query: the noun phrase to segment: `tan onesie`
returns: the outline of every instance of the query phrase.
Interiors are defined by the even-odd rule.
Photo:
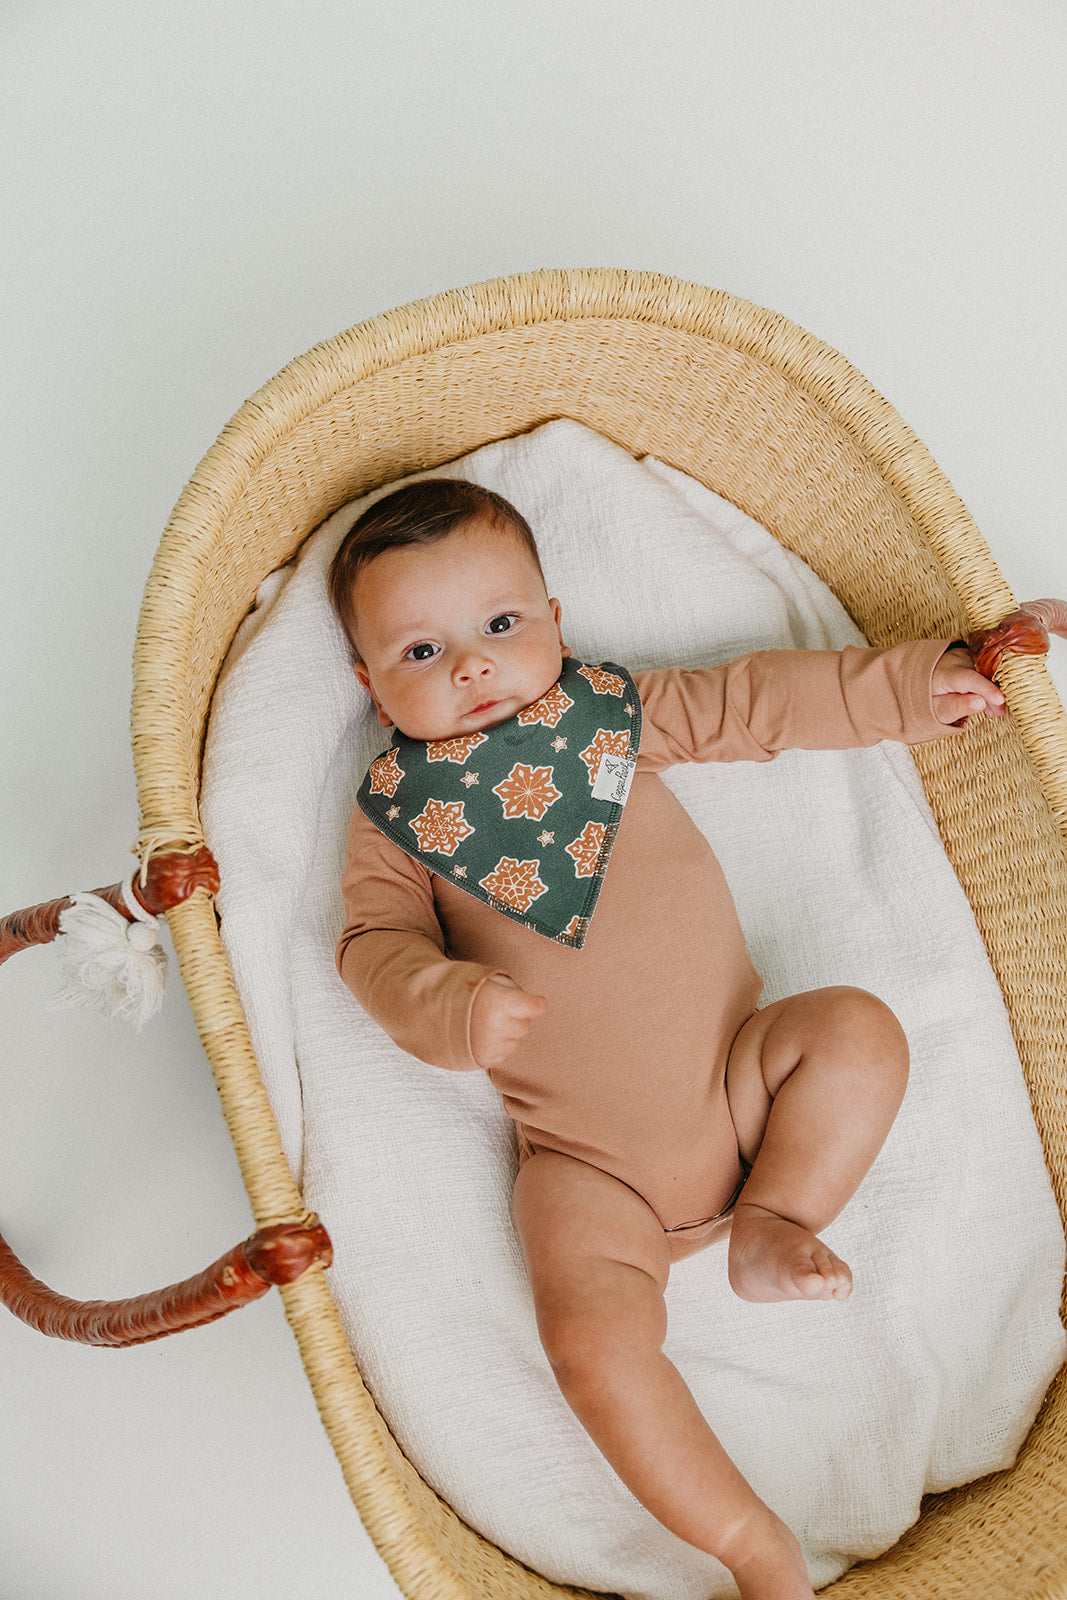
[[[336,951],[337,969],[367,1011],[402,1048],[434,1066],[475,1071],[468,1034],[475,992],[491,973],[505,973],[526,991],[546,996],[549,1004],[513,1055],[488,1073],[518,1127],[521,1151],[545,1148],[580,1158],[617,1177],[643,1196],[667,1230],[711,1218],[727,1204],[743,1174],[724,1093],[730,1044],[758,1004],[762,983],[747,956],[739,920],[721,868],[703,835],[657,774],[679,761],[770,761],[782,749],[844,749],[893,740],[915,745],[952,733],[933,712],[930,677],[949,641],[933,639],[876,650],[758,652],[710,669],[636,672],[644,717],[637,768],[597,907],[583,949],[567,948],[500,914],[406,855],[356,809],[351,820],[343,888],[347,921]]]

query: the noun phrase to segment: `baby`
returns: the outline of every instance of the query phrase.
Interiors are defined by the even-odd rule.
[[[376,502],[347,534],[330,571],[331,596],[355,653],[355,670],[394,740],[365,778],[350,828],[338,968],[347,985],[401,1048],[443,1069],[487,1071],[517,1127],[520,1157],[512,1210],[530,1276],[541,1341],[563,1395],[626,1486],[666,1527],[728,1566],[745,1600],[811,1600],[800,1544],[732,1464],[662,1347],[666,1331],[664,1292],[671,1263],[729,1234],[728,1278],[736,1294],[750,1301],[844,1298],[851,1292],[851,1271],[818,1237],[848,1202],[882,1146],[906,1088],[909,1049],[897,1018],[877,997],[852,987],[825,987],[758,1006],[762,983],[749,961],[733,902],[710,846],[657,774],[678,761],[772,760],[782,748],[841,749],[892,739],[912,745],[959,731],[973,713],[1003,714],[1005,697],[946,639],[875,649],[757,652],[710,669],[636,671],[572,661],[527,522],[500,496],[459,480],[412,483]]]

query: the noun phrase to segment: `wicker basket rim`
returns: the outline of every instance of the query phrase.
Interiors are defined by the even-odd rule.
[[[293,359],[244,401],[203,457],[177,503],[160,545],[164,559],[172,534],[190,538],[213,500],[218,514],[239,495],[254,470],[279,440],[339,392],[398,362],[486,334],[553,321],[605,319],[648,323],[714,340],[767,364],[802,389],[851,435],[918,517],[939,560],[950,559],[957,588],[976,627],[993,623],[997,605],[988,596],[1004,583],[989,548],[958,494],[922,442],[890,402],[840,352],[783,315],[734,294],[661,273],[620,268],[552,268],[481,281],[379,313],[317,343]],[[965,552],[952,547],[964,532],[969,545]]]

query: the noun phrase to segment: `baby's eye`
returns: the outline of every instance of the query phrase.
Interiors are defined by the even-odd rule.
[[[405,658],[423,662],[430,660],[437,654],[437,647],[427,642],[423,642],[409,648],[405,653]]]
[[[510,613],[498,615],[491,620],[487,626],[487,632],[497,634],[508,631],[518,619],[517,614]]]

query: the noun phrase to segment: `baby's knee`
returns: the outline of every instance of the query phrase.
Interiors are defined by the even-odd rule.
[[[831,1028],[841,1041],[843,1048],[854,1056],[858,1050],[881,1072],[900,1079],[902,1089],[907,1080],[910,1057],[906,1034],[894,1011],[879,997],[862,989],[843,986],[826,991],[829,1004]]]
[[[559,1385],[567,1393],[612,1382],[620,1374],[642,1362],[651,1351],[659,1351],[666,1335],[666,1309],[657,1290],[630,1304],[611,1297],[597,1302],[584,1295],[571,1302],[554,1297],[550,1304],[537,1306],[538,1329],[543,1349]]]
[[[579,1381],[595,1367],[600,1319],[583,1313],[582,1308],[556,1303],[549,1307],[538,1307],[537,1322],[542,1347],[558,1383],[565,1389]]]
[[[529,1276],[541,1342],[558,1381],[566,1391],[626,1364],[635,1349],[660,1348],[667,1331],[663,1295],[671,1266],[666,1237],[655,1213],[635,1191],[601,1170],[562,1153],[540,1150],[520,1168],[513,1195],[513,1213]]]

